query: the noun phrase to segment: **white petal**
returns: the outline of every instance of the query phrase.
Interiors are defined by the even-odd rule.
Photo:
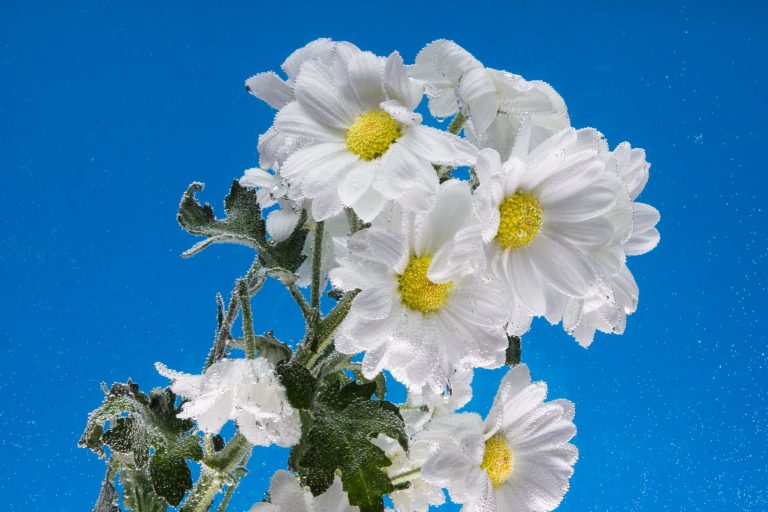
[[[550,236],[545,233],[540,233],[527,248],[530,252],[531,260],[547,281],[559,291],[571,297],[585,297],[592,294],[596,289],[597,278],[585,255],[569,243]]]
[[[346,206],[350,206],[358,201],[369,189],[379,166],[378,162],[360,162],[351,167],[341,179],[338,188],[339,196],[342,202]]]
[[[249,92],[269,105],[278,110],[294,99],[292,88],[284,81],[273,72],[264,72],[251,77],[245,82],[246,87]]]
[[[353,210],[363,222],[370,222],[381,212],[384,207],[385,201],[382,195],[371,186],[360,198],[357,202],[352,205]]]
[[[383,68],[381,60],[376,56],[370,52],[360,52],[353,56],[348,64],[348,78],[361,109],[365,111],[373,110],[382,101],[386,98],[383,86]]]
[[[497,113],[498,109],[498,98],[493,80],[487,70],[478,68],[467,72],[462,78],[459,85],[459,94],[463,101],[468,105],[470,115],[477,133],[482,134],[490,125]]]
[[[301,213],[290,210],[281,209],[270,212],[266,220],[266,229],[271,239],[276,242],[280,242],[287,239],[294,231],[301,217]]]
[[[417,220],[417,225],[414,229],[414,248],[417,255],[434,254],[445,244],[449,243],[457,231],[470,221],[472,213],[471,194],[467,183],[456,180],[449,180],[442,184],[434,207],[429,214]]]
[[[660,234],[656,228],[652,228],[639,234],[633,234],[623,247],[627,255],[634,256],[644,254],[652,250],[658,245],[660,238]]]
[[[422,97],[423,91],[422,87],[417,83],[409,78],[401,56],[398,52],[393,52],[386,60],[384,75],[384,83],[388,98],[399,100],[407,109],[412,110],[420,103]]]
[[[292,154],[286,161],[281,171],[282,177],[294,184],[302,184],[306,176],[311,172],[317,174],[316,168],[320,167],[330,173],[340,172],[346,166],[355,161],[356,157],[349,152],[344,144],[328,142],[305,147]]]
[[[295,97],[305,111],[311,115],[313,119],[326,126],[340,130],[345,130],[353,123],[360,112],[355,112],[347,102],[341,96],[336,87],[334,77],[328,68],[319,62],[314,61],[303,64],[295,83]]]
[[[313,198],[311,210],[313,218],[317,221],[326,220],[341,212],[343,206],[339,198],[336,188],[330,187]]]
[[[660,213],[652,206],[642,203],[633,203],[633,232],[640,233],[648,230],[656,226],[660,219]]]
[[[344,142],[344,131],[330,128],[318,122],[311,116],[307,112],[298,102],[291,102],[281,109],[278,113],[275,119],[275,128],[281,133],[285,135],[317,142]]]
[[[561,222],[553,221],[545,223],[541,228],[556,237],[560,237],[585,250],[591,252],[596,252],[611,241],[614,233],[614,229],[611,223],[605,217],[598,217],[582,222]]]

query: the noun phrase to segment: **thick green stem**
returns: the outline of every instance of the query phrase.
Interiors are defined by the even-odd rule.
[[[322,248],[324,229],[324,221],[319,221],[315,226],[312,268],[312,277],[310,301],[310,306],[317,311],[319,307],[320,292],[321,294],[320,285],[321,280],[320,271],[322,256]]]
[[[240,304],[242,311],[242,327],[245,340],[246,355],[248,359],[254,359],[256,355],[255,337],[253,327],[253,321],[250,303],[250,296],[248,292],[247,286],[244,280],[240,280],[237,287]]]

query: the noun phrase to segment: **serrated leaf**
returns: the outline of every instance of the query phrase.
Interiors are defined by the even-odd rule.
[[[235,179],[224,202],[227,217],[217,220],[212,206],[207,203],[203,205],[197,199],[195,194],[203,189],[204,185],[196,182],[191,184],[181,199],[177,219],[182,228],[194,235],[208,237],[183,253],[184,257],[191,257],[215,243],[234,243],[246,245],[257,250],[262,264],[266,269],[277,272],[281,269],[293,274],[305,258],[302,252],[308,230],[304,226],[307,214],[302,211],[302,216],[295,230],[287,239],[277,243],[267,240],[266,227],[258,201],[256,191],[242,186]]]
[[[407,450],[407,441],[403,421],[396,406],[386,401],[369,399],[377,386],[373,383],[362,385],[353,382],[343,386],[338,381],[323,389],[317,396],[313,410],[314,420],[306,435],[307,448],[297,464],[300,475],[315,495],[321,494],[332,484],[336,470],[340,470],[342,482],[352,504],[360,507],[361,512],[383,511],[383,496],[395,489],[383,468],[391,464],[384,452],[369,441],[379,434],[384,434],[397,440]]]
[[[294,408],[301,409],[308,409],[312,403],[314,397],[316,386],[316,381],[314,376],[302,365],[295,363],[280,363],[277,367],[277,372],[283,385],[286,390],[286,395],[289,402]]]
[[[256,192],[243,187],[235,180],[225,200],[225,210],[228,216],[223,219],[217,219],[214,214],[213,207],[207,203],[203,205],[199,203],[195,196],[196,192],[203,190],[203,183],[192,183],[182,197],[177,216],[178,223],[189,233],[213,238],[218,242],[226,241],[246,244],[259,249],[265,237],[265,226],[257,199]]]

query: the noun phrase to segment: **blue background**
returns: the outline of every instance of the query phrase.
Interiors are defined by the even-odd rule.
[[[2,2],[0,9],[0,201],[2,207],[0,361],[0,509],[88,511],[97,495],[104,465],[91,453],[75,446],[88,412],[100,403],[99,383],[135,379],[145,389],[166,384],[151,367],[158,359],[179,370],[197,371],[214,334],[214,293],[228,291],[250,262],[248,249],[217,246],[186,262],[178,255],[195,241],[174,223],[178,199],[191,180],[207,183],[202,197],[219,207],[232,179],[257,162],[256,139],[272,121],[273,111],[244,92],[243,80],[258,71],[275,69],[292,50],[321,35],[347,40],[383,55],[397,48],[409,62],[424,44],[441,37],[454,38],[488,65],[550,82],[566,99],[574,126],[598,126],[613,145],[625,140],[648,150],[652,179],[641,198],[661,210],[662,243],[654,252],[629,262],[641,289],[640,307],[624,336],[602,336],[586,351],[558,329],[538,322],[524,340],[523,355],[535,378],[549,381],[551,397],[566,397],[576,402],[580,459],[561,510],[764,510],[768,508],[766,362],[766,125],[766,7],[755,2],[686,4],[673,2],[596,3],[432,2],[394,1],[317,4],[233,2],[224,7],[187,3],[97,3]],[[298,314],[287,293],[270,283],[257,301],[257,329],[274,328],[284,339],[299,339]],[[257,450],[231,510],[245,510],[261,497],[272,471],[285,463],[286,450]],[[472,409],[486,411],[501,372],[479,372]]]

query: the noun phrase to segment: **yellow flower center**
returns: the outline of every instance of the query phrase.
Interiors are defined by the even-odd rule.
[[[362,114],[352,125],[348,130],[346,136],[346,143],[349,150],[356,155],[365,160],[372,160],[382,156],[385,152],[401,135],[400,126],[394,118],[386,112],[381,110],[374,110]]]
[[[505,198],[499,206],[500,222],[496,238],[500,246],[505,249],[524,247],[532,241],[538,233],[542,222],[542,209],[538,199],[534,194],[526,192],[515,192],[514,194]]]
[[[485,442],[485,451],[481,465],[481,469],[486,471],[494,486],[498,486],[505,482],[509,477],[512,471],[514,458],[512,452],[508,443],[504,437],[500,435],[494,435]]]
[[[399,284],[398,289],[403,304],[409,308],[425,314],[437,311],[446,301],[453,283],[437,284],[428,279],[427,271],[431,262],[431,256],[423,256],[419,257],[413,256],[410,260],[403,273],[398,280]]]

